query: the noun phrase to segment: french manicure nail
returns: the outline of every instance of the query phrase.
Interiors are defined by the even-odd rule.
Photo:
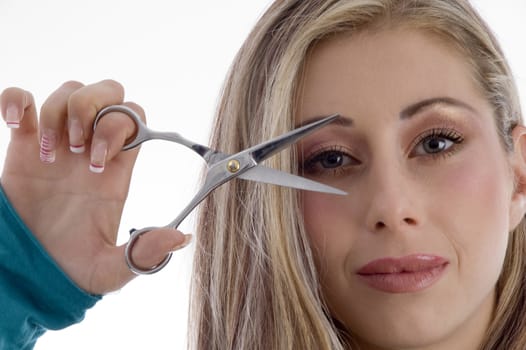
[[[89,168],[91,172],[97,173],[101,173],[104,171],[106,158],[107,154],[107,142],[98,140],[100,141],[95,141],[92,147],[91,156],[91,160]]]
[[[9,103],[6,109],[6,123],[8,128],[19,128],[20,124],[20,120],[19,111],[16,105],[10,104]]]
[[[56,149],[56,143],[57,141],[56,134],[53,130],[44,129],[41,134],[40,147],[40,160],[44,163],[52,163],[55,161]]]
[[[174,252],[183,248],[187,246],[191,243],[192,239],[192,235],[190,234],[185,234],[185,236],[183,242],[175,246],[171,249],[171,252]]]
[[[78,154],[84,153],[85,149],[84,140],[84,135],[82,127],[80,120],[74,118],[70,119],[69,128],[69,138],[70,148],[71,152]]]

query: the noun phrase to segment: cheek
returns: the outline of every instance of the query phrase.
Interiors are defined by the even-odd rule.
[[[439,190],[434,193],[438,199],[435,203],[448,208],[447,215],[459,221],[467,229],[473,226],[480,226],[485,224],[507,229],[507,218],[511,201],[511,177],[506,171],[506,165],[496,159],[493,163],[490,156],[484,161],[476,160],[475,158],[467,159],[447,169],[442,175],[436,178],[440,183],[434,187]]]
[[[459,204],[461,208],[470,211],[472,207],[478,210],[491,212],[494,208],[501,208],[496,213],[509,206],[510,199],[508,186],[504,185],[512,181],[505,170],[505,164],[497,164],[500,162],[483,162],[473,159],[469,159],[447,168],[440,180],[442,182],[437,186],[446,197],[444,200],[448,202],[455,202]],[[452,199],[447,201],[447,196]]]
[[[327,210],[332,210],[331,201],[325,196],[315,193],[310,192],[303,195],[303,212],[305,220],[305,225],[310,238],[317,247],[325,238],[325,234],[324,232],[327,227],[327,220],[324,214]],[[324,212],[322,216],[321,210]]]
[[[459,272],[466,275],[470,274],[473,279],[478,275],[472,271],[484,271],[485,275],[495,281],[500,271],[507,247],[509,227],[509,211],[511,200],[511,179],[501,155],[488,153],[479,155],[484,158],[472,157],[450,167],[439,177],[434,177],[438,182],[434,188],[440,189],[434,193],[435,200],[430,202],[431,207],[428,211],[431,220],[440,227],[454,250],[458,260]]]
[[[352,223],[349,219],[352,210],[348,201],[347,196],[337,196],[314,192],[306,192],[303,196],[303,213],[305,222],[305,226],[310,239],[314,254],[318,265],[338,264],[342,264],[349,247],[351,246],[354,235],[349,234],[353,232]]]

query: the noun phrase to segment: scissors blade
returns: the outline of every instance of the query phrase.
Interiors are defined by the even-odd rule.
[[[339,117],[338,113],[324,118],[295,129],[275,138],[252,147],[241,153],[249,153],[257,164],[287,147],[302,138],[320,128],[333,121]]]
[[[299,189],[341,195],[347,195],[347,193],[335,188],[306,178],[281,171],[260,165],[252,168],[241,174],[237,177],[246,180],[255,181]]]

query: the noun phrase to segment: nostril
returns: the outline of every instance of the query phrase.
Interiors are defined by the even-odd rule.
[[[385,228],[386,226],[384,222],[378,221],[380,222],[375,223],[377,224],[375,225],[377,230]]]
[[[410,218],[404,218],[400,223],[411,226],[415,226],[417,223],[418,222],[414,219],[409,217]],[[380,230],[384,229],[389,226],[383,221],[377,221],[375,225],[375,230]],[[395,225],[392,227],[396,226],[398,225]]]
[[[415,220],[412,218],[405,218],[404,221],[406,224],[411,225],[416,225],[416,220]]]

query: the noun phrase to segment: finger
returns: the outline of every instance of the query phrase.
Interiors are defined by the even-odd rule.
[[[0,98],[0,105],[1,113],[8,127],[14,129],[19,129],[17,134],[31,133],[37,131],[37,116],[34,99],[31,93],[22,89],[14,87],[10,87],[3,91]]]
[[[170,229],[163,228],[150,231],[140,236],[133,247],[131,254],[131,259],[136,266],[142,269],[148,269],[153,266],[157,265],[164,260],[167,254],[174,252],[187,246],[191,242],[192,236],[183,234],[179,231]]]
[[[112,112],[105,115],[99,121],[95,130],[91,144],[90,165],[90,170],[96,173],[100,173],[104,171],[106,163],[121,153],[123,146],[127,144],[127,140],[131,139],[137,132],[137,127],[133,119],[124,113],[118,112]],[[145,121],[145,114],[143,109],[137,104],[130,102],[126,102],[125,105],[138,113],[142,121]],[[137,155],[137,150],[124,152],[120,156],[133,163]]]
[[[103,80],[103,81],[81,88],[72,93],[68,102],[68,131],[70,148],[75,153],[83,153],[86,142],[91,136],[93,122],[97,112],[106,106],[114,104],[122,104],[124,97],[124,88],[118,82],[111,80]]]
[[[179,231],[171,229],[164,228],[153,230],[142,235],[136,240],[131,253],[131,260],[135,266],[141,269],[147,270],[152,267],[157,265],[164,260],[169,253],[179,250],[187,246],[192,241],[192,235],[184,235]]]
[[[66,127],[68,101],[72,93],[84,86],[81,82],[69,81],[60,86],[57,90],[50,95],[44,103],[41,108],[39,125],[40,135],[40,159],[45,163],[52,163],[55,159],[56,149],[60,143]]]
[[[148,268],[146,267],[154,266],[163,260],[168,253],[176,251],[185,247],[191,242],[192,235],[186,235],[177,230],[163,228],[150,231],[142,236],[135,245],[132,254],[132,259],[138,266]],[[122,246],[109,248],[101,261],[101,271],[95,275],[102,280],[94,281],[94,285],[105,286],[104,290],[98,291],[100,294],[119,289],[136,276],[129,268],[125,260],[125,253],[126,245]],[[111,280],[106,279],[111,278]]]

